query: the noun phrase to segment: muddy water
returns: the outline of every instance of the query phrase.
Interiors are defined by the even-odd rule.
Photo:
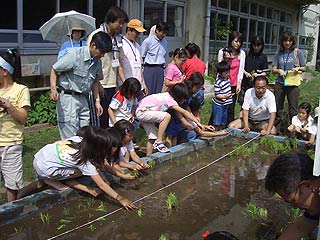
[[[260,145],[256,151],[248,157],[233,154],[227,157],[196,174],[172,186],[137,203],[142,210],[143,216],[139,217],[136,211],[127,212],[123,210],[58,238],[59,239],[100,239],[157,240],[163,234],[168,240],[181,239],[201,239],[201,234],[207,230],[211,232],[219,230],[229,231],[241,239],[275,239],[275,229],[280,229],[288,219],[285,215],[285,206],[280,199],[277,199],[265,192],[263,185],[263,179],[272,160],[276,155],[269,150]],[[54,208],[42,213],[42,221],[40,214],[36,214],[26,219],[0,227],[0,233],[1,239],[46,239],[95,219],[118,208],[118,204],[107,198],[96,198],[82,197],[81,199]],[[155,191],[192,172],[233,150],[235,146],[241,145],[245,140],[229,137],[220,141],[214,147],[209,147],[203,151],[159,165],[150,170],[148,175],[131,182],[114,185],[118,192],[135,200]],[[243,214],[248,202],[253,202],[260,207],[266,207],[269,211],[271,222],[261,225],[259,221],[246,218]],[[171,192],[175,193],[180,203],[176,209],[167,210],[166,197]],[[263,157],[260,152],[264,152]]]

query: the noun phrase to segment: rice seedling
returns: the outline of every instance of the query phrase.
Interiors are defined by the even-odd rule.
[[[59,226],[58,224],[57,230],[60,230],[66,227],[67,225],[68,224],[72,221],[68,219],[60,219],[59,222]]]
[[[92,231],[96,230],[96,227],[92,224],[87,227]]]
[[[40,216],[40,218],[42,222],[42,223],[47,224],[49,224],[51,219],[51,218],[48,213],[42,213],[41,211]]]
[[[177,208],[178,206],[178,200],[175,194],[176,193],[171,192],[167,195],[166,204],[167,204],[167,208],[170,209]]]
[[[148,163],[149,167],[150,165],[150,168],[153,168],[156,164],[155,160],[152,160],[148,161]]]
[[[286,214],[289,218],[291,223],[292,221],[292,223],[295,222],[301,215],[302,217],[303,211],[301,209],[297,208],[289,208],[291,209],[286,208],[285,211]]]
[[[246,206],[245,212],[242,214],[246,217],[254,220],[258,220],[262,222],[266,221],[268,218],[268,210],[265,208],[261,208],[256,206],[256,204],[252,203],[248,203]]]
[[[101,201],[100,202],[100,203],[96,210],[99,211],[105,212],[106,211],[106,207],[104,203]]]
[[[144,214],[141,208],[140,207],[137,211],[137,215],[140,217],[142,217]]]
[[[166,238],[165,234],[161,234],[159,238],[159,240],[167,240],[167,236]]]

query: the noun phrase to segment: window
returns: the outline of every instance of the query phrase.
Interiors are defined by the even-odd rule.
[[[218,18],[217,25],[218,23],[217,30],[217,40],[227,40],[228,34],[229,29],[230,31],[230,27],[228,23],[228,16],[223,14],[219,14],[217,20]]]
[[[245,13],[249,13],[249,2],[246,0],[242,0],[241,3],[241,12]]]
[[[252,39],[256,34],[256,27],[257,21],[255,20],[250,20],[249,33],[249,39]]]
[[[239,10],[239,5],[240,1],[238,0],[231,0],[231,8],[230,6],[231,10],[236,11],[238,12]]]
[[[243,36],[244,42],[247,42],[247,26],[248,20],[244,18],[240,18],[239,32],[241,32]]]
[[[257,32],[257,36],[263,37],[264,35],[264,26],[265,26],[264,22],[260,22],[259,20],[258,25]]]
[[[211,12],[210,21],[210,39],[214,40],[215,38],[216,40],[216,35],[217,23],[216,14],[215,12]]]
[[[64,12],[72,10],[74,10],[81,13],[87,14],[87,0],[60,0],[60,12]]]
[[[238,17],[236,16],[230,16],[230,21],[231,29],[229,30],[234,31],[238,31]]]
[[[164,20],[164,10],[163,3],[158,1],[147,1],[149,0],[145,1],[144,18],[144,28],[149,29],[154,25]],[[143,34],[147,35],[148,33],[146,32]],[[170,21],[170,25],[172,25],[171,23]]]
[[[251,6],[250,11],[251,9],[250,14],[253,15],[257,15],[258,5],[257,3],[251,2]]]
[[[286,13],[281,11],[280,16],[280,22],[286,22]]]
[[[216,7],[217,5],[217,0],[212,0],[211,2],[211,6]]]
[[[18,40],[17,35],[17,33],[0,33],[0,43],[14,43],[15,41],[15,44]]]
[[[273,18],[274,19],[272,20],[279,21],[279,11],[278,10],[274,10]]]
[[[266,7],[262,5],[259,5],[259,17],[265,17],[266,15]]]
[[[272,19],[272,8],[267,8],[267,17],[268,19]]]
[[[179,38],[183,37],[183,9],[184,11],[183,7],[168,4],[167,11],[167,21],[169,24],[169,29],[168,36],[181,37]]]
[[[101,0],[94,0],[93,5],[93,17],[97,18],[96,19],[96,25],[97,27],[104,22],[105,15],[108,10],[111,6],[113,6],[117,5],[117,0],[107,0],[109,1]]]
[[[222,8],[229,9],[229,0],[218,0],[218,7]]]
[[[271,23],[266,23],[265,39],[265,43],[271,43]]]
[[[273,25],[272,30],[272,44],[277,44],[278,36],[278,25]]]
[[[45,0],[47,1],[39,0],[29,0],[27,1],[23,1],[23,29],[28,30],[37,30],[56,13],[56,1],[54,0]]]
[[[4,1],[1,3],[1,7],[3,10],[1,11],[0,18],[0,29],[16,29],[17,27],[17,2],[16,0],[13,0],[9,1]],[[0,36],[1,40],[0,41],[3,41],[2,37],[4,37],[5,36]],[[4,9],[10,9],[10,11],[6,10]]]
[[[292,21],[292,15],[290,14],[286,14],[286,18],[285,22],[291,25]]]

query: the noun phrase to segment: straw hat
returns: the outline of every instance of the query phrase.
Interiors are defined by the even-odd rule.
[[[139,32],[141,33],[146,31],[147,30],[143,28],[143,25],[141,21],[137,19],[132,19],[132,21],[131,19],[127,25],[128,28],[130,28],[134,29]]]

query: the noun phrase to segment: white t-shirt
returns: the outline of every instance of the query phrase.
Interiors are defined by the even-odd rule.
[[[55,142],[56,143],[46,145],[35,154],[35,158],[33,164],[38,176],[41,178],[47,178],[57,180],[61,180],[68,179],[75,171],[77,168],[84,176],[93,176],[98,175],[98,173],[95,166],[88,161],[87,163],[81,165],[77,164],[77,161],[72,155],[78,151],[69,146],[70,142],[69,140],[76,142],[81,142],[82,138],[78,136],[75,136],[68,139]]]
[[[116,122],[123,119],[128,121],[131,119],[132,115],[132,110],[133,106],[137,104],[137,100],[136,98],[132,99],[127,99],[119,93],[121,92],[119,90],[113,97],[110,103],[109,107],[114,110],[114,114],[116,119]],[[111,127],[114,125],[113,124],[110,118],[109,119],[109,126]]]
[[[133,151],[134,151],[134,146],[133,141],[130,141],[130,142],[126,144],[120,148],[119,157],[120,161],[125,161],[125,157],[128,151],[129,153]]]
[[[305,120],[301,121],[301,119],[300,121],[297,115],[292,117],[292,124],[297,127],[303,128],[303,127],[310,132],[310,130],[311,126],[314,124],[314,120],[310,115],[307,120],[307,121]],[[306,123],[306,127],[305,125]]]
[[[317,135],[317,126],[315,123],[310,126],[309,133],[313,135]]]
[[[132,77],[136,78],[137,79],[141,82],[142,68],[142,63],[143,61],[141,55],[141,49],[140,45],[136,42],[132,42],[125,37],[123,37],[123,42],[122,40],[123,46],[122,45],[123,51],[123,55],[120,56],[124,72],[125,79]]]
[[[159,111],[166,112],[169,108],[178,104],[174,99],[169,93],[170,92],[166,92],[162,93],[154,94],[147,96],[141,100],[138,106],[137,111],[143,109],[151,111]]]
[[[242,108],[249,111],[249,119],[255,120],[257,121],[268,120],[270,117],[270,113],[276,112],[276,103],[274,94],[269,90],[267,89],[265,93],[260,99],[256,96],[254,88],[249,88],[245,93],[244,102],[242,106]]]

